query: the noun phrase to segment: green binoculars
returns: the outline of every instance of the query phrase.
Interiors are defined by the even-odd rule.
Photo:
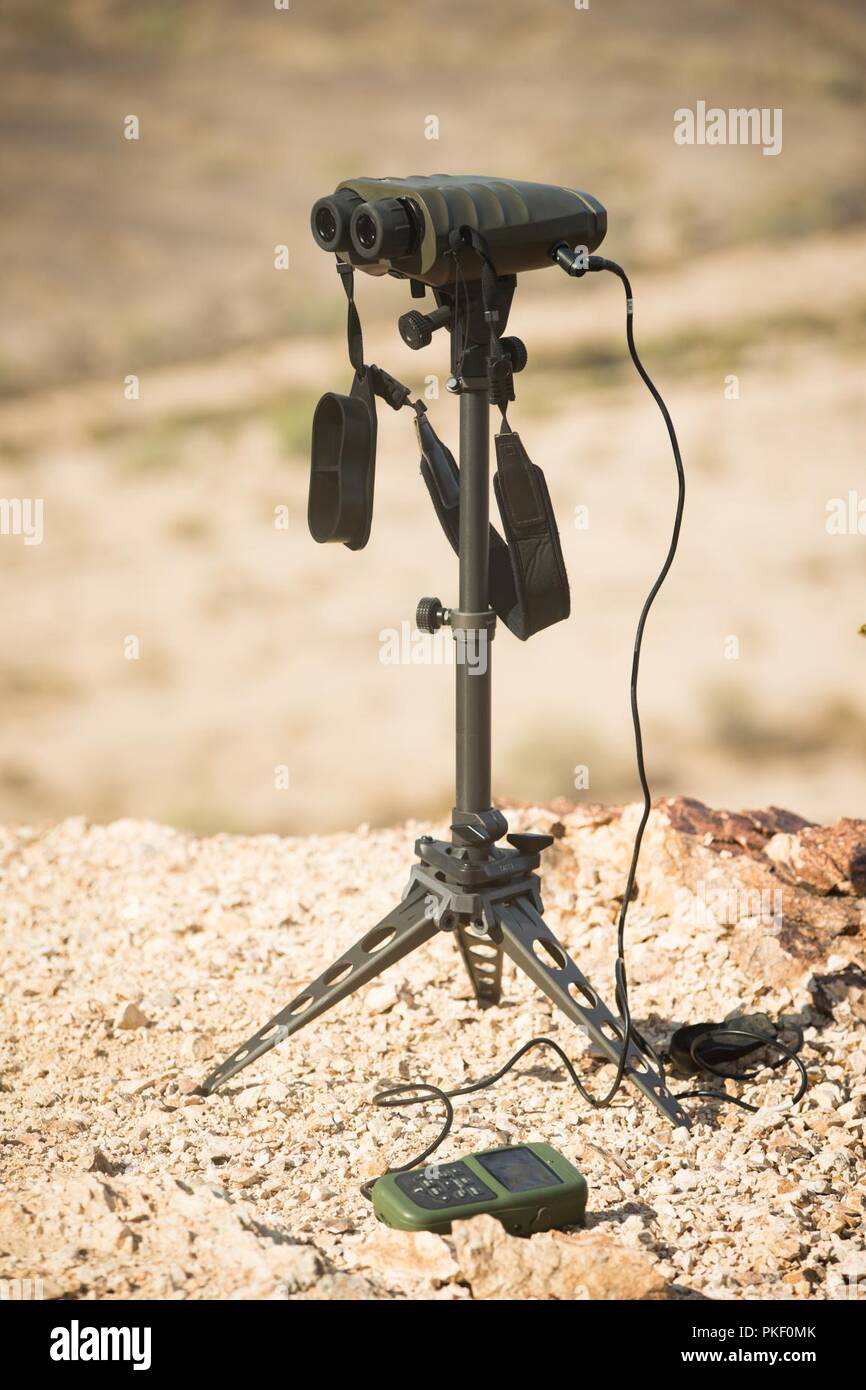
[[[579,246],[591,254],[605,237],[607,219],[604,207],[588,193],[556,186],[488,177],[437,175],[392,179],[355,178],[343,181],[332,195],[318,199],[312,208],[311,227],[318,246],[357,268],[372,274],[392,274],[438,288],[455,280],[455,257],[465,278],[478,278],[481,264],[461,239],[461,229],[468,228],[484,237],[499,276],[548,266],[557,245]]]

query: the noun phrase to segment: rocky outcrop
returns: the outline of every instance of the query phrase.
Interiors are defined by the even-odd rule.
[[[861,964],[866,925],[866,821],[844,818],[829,826],[814,825],[799,815],[777,808],[736,813],[714,810],[691,798],[663,798],[655,803],[644,842],[636,895],[640,902],[684,929],[716,923],[733,929],[728,943],[733,958],[747,970],[772,983],[794,984],[814,970],[822,970],[832,956]],[[557,838],[560,855],[573,857],[576,872],[597,866],[602,878],[609,873],[613,846],[619,847],[618,875],[622,876],[634,827],[634,810],[555,802],[549,809],[557,818],[547,827]]]
[[[712,811],[698,801],[682,798],[660,801],[656,815],[670,828],[665,842],[669,863],[684,887],[717,913],[722,922],[738,929],[731,937],[732,956],[744,967],[789,983],[800,977],[804,970],[822,966],[834,954],[853,956],[851,937],[861,944],[866,931],[866,821],[844,819],[824,828],[779,808],[736,814]]]
[[[475,1299],[496,1300],[524,1299],[543,1300],[638,1300],[667,1298],[666,1283],[655,1267],[655,1262],[642,1251],[627,1248],[613,1237],[595,1234],[564,1235],[560,1233],[543,1233],[526,1240],[508,1236],[499,1222],[488,1216],[481,1216],[454,1227],[454,1242],[457,1261]]]
[[[373,1297],[374,1288],[363,1280],[335,1274],[314,1244],[296,1241],[279,1228],[262,1221],[250,1203],[236,1201],[216,1189],[170,1177],[111,1177],[83,1173],[36,1185],[25,1194],[0,1198],[0,1245],[4,1277],[40,1280],[43,1297],[121,1296],[126,1297],[289,1297],[326,1289],[328,1297]]]

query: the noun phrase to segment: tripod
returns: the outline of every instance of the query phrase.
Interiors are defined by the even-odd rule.
[[[416,859],[402,901],[267,1023],[207,1076],[200,1089],[210,1094],[267,1051],[313,1021],[441,931],[452,933],[469,975],[478,1007],[494,1006],[500,1000],[503,957],[505,953],[571,1021],[584,1028],[607,1059],[618,1065],[625,1046],[625,1028],[600,998],[545,922],[537,874],[541,853],[554,842],[550,835],[509,833],[505,816],[491,805],[491,646],[496,618],[489,604],[489,407],[484,355],[490,331],[477,289],[470,285],[458,296],[437,290],[439,324],[451,321],[453,375],[448,387],[460,394],[459,539],[459,606],[447,611],[436,598],[420,600],[417,625],[430,632],[447,621],[457,642],[456,683],[456,802],[452,816],[450,843],[423,836],[415,842]],[[628,1040],[625,1074],[672,1125],[688,1125],[688,1117],[668,1090],[651,1056],[642,1051],[633,1033]],[[514,275],[502,279],[502,329],[515,285]],[[485,660],[470,662],[467,658],[470,639],[478,643]]]

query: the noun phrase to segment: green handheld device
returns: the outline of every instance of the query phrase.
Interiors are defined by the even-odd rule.
[[[469,1154],[459,1160],[385,1175],[372,1187],[372,1201],[377,1218],[390,1227],[413,1231],[451,1232],[451,1222],[486,1213],[498,1218],[510,1234],[524,1236],[583,1221],[587,1195],[587,1181],[564,1156],[545,1143],[532,1143]]]

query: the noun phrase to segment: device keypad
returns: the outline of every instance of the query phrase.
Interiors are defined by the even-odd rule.
[[[397,1175],[395,1181],[403,1193],[418,1206],[426,1210],[436,1210],[483,1201],[494,1201],[497,1195],[463,1162],[459,1161],[449,1164],[430,1166],[419,1170]]]

